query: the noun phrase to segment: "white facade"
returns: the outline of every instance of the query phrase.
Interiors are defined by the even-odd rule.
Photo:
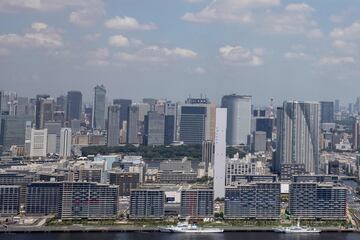
[[[226,139],[227,117],[227,108],[216,108],[216,116],[215,139],[215,143],[214,166],[214,199],[219,198],[225,198],[225,175],[226,153]]]
[[[30,157],[46,157],[47,151],[47,144],[48,130],[46,129],[32,129],[31,132],[31,136],[30,153]]]
[[[72,137],[71,128],[62,128],[60,134],[60,157],[66,158],[71,156],[71,148],[72,144],[71,143]]]

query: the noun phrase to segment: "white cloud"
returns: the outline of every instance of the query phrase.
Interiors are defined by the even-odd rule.
[[[5,11],[23,11],[27,10],[34,11],[59,11],[65,8],[70,7],[75,7],[86,8],[90,6],[102,6],[102,0],[0,0],[0,10]]]
[[[17,47],[35,47],[54,48],[58,48],[63,46],[63,41],[61,33],[58,31],[48,27],[45,23],[32,23],[32,31],[28,32],[23,35],[20,35],[12,33],[8,34],[0,35],[0,45],[3,45]]]
[[[171,59],[175,59],[179,58],[186,59],[192,59],[197,57],[197,53],[191,50],[182,48],[171,48],[173,49],[161,47],[155,45],[153,46],[148,46],[140,49],[133,53],[122,52],[115,54],[116,58],[122,61],[135,62],[154,62],[152,63],[160,62],[164,62]]]
[[[111,36],[108,41],[109,45],[116,47],[124,47],[129,45],[129,39],[122,35],[114,35],[116,36]]]
[[[360,38],[360,21],[359,21],[352,23],[349,27],[343,28],[335,28],[330,34],[330,35],[332,38],[341,39],[351,39]]]
[[[262,50],[264,49],[259,49],[259,48],[251,50],[245,48],[241,46],[233,46],[227,45],[220,48],[219,51],[220,56],[225,60],[230,62],[242,64],[242,65],[257,66],[263,65],[263,60],[262,56],[264,51]]]
[[[311,12],[315,10],[307,4],[303,3],[290,3],[292,4],[288,4],[285,8],[286,11],[290,11],[303,12]]]
[[[349,42],[341,40],[335,40],[332,44],[332,46],[348,54],[356,54],[358,49],[358,47],[355,43],[351,42]]]
[[[330,57],[323,57],[319,60],[319,64],[324,65],[336,65],[347,64],[351,64],[355,63],[355,59],[352,57],[347,57],[349,56],[344,57],[340,57],[332,56]]]
[[[131,17],[125,16],[123,17],[117,16],[113,18],[106,21],[105,24],[106,27],[111,29],[128,30],[150,30],[155,29],[158,27],[156,25],[152,23],[146,24],[139,23],[137,19]]]
[[[97,21],[97,20],[101,18],[101,16],[105,13],[102,11],[103,10],[96,7],[90,7],[86,8],[71,12],[70,16],[69,17],[69,21],[74,24],[83,27],[89,27],[94,25]]]
[[[44,30],[48,28],[48,25],[46,23],[40,22],[34,22],[34,24],[33,22],[31,26],[32,28],[33,29],[37,31],[41,31]]]
[[[275,13],[268,11],[264,18],[264,30],[271,33],[284,34],[301,34],[309,38],[322,38],[323,34],[317,23],[312,19],[311,13],[315,10],[307,4],[301,3],[299,4],[288,4],[283,11],[279,13]]]
[[[204,1],[202,0],[184,0],[185,2],[192,3],[199,3]]]
[[[301,52],[287,52],[284,54],[284,58],[289,59],[296,59],[294,60],[300,59],[304,59],[308,57],[305,53]]]
[[[221,21],[233,21],[237,22],[246,23],[252,22],[252,14],[251,10],[258,8],[276,6],[280,4],[280,0],[217,0],[213,0],[210,4],[200,11],[198,12],[189,12],[185,13],[182,17],[183,20],[193,22],[205,23]]]

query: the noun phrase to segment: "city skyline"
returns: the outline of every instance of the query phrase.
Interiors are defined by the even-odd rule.
[[[97,0],[49,1],[39,0],[30,2],[3,0],[0,4],[1,19],[0,42],[0,65],[2,88],[15,91],[24,96],[32,96],[46,92],[52,95],[64,94],[69,90],[82,90],[85,101],[91,101],[91,88],[99,83],[105,85],[111,98],[124,98],[139,99],[143,96],[181,100],[183,96],[205,94],[211,99],[220,99],[223,95],[235,93],[254,96],[254,104],[267,103],[271,97],[278,104],[287,99],[310,100],[331,100],[337,98],[348,103],[356,94],[360,74],[358,70],[359,18],[360,6],[357,1],[315,1],[256,0],[250,1],[222,0],[214,1],[208,0],[144,1],[107,1]]]

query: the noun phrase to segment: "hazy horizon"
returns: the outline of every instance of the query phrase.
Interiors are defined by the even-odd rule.
[[[146,97],[165,98],[176,101],[183,101],[190,95],[194,97],[205,95],[218,104],[223,95],[232,93],[252,95],[254,104],[267,105],[272,97],[277,105],[286,100],[340,100],[343,104],[355,101],[360,87],[359,53],[360,35],[360,2],[355,0],[343,1],[332,0],[304,1],[268,0],[154,0],[150,1],[140,0],[1,0],[0,5],[0,52],[1,90],[15,91],[21,96],[31,97],[41,93],[48,93],[54,96],[65,94],[69,90],[81,90],[85,101],[91,101],[92,89],[98,83],[106,86],[108,99],[127,98],[138,100]]]

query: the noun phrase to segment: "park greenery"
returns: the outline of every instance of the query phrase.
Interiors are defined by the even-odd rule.
[[[129,145],[124,145],[122,146],[111,147],[103,146],[88,146],[81,149],[83,157],[84,156],[101,154],[102,155],[116,154],[133,155],[137,155],[141,156],[146,160],[176,159],[180,159],[187,156],[191,160],[201,160],[202,154],[202,145],[191,145],[169,146],[147,146],[139,145],[141,146]],[[245,153],[238,149],[233,147],[227,147],[227,155],[232,156],[239,151],[241,156],[245,154]]]

